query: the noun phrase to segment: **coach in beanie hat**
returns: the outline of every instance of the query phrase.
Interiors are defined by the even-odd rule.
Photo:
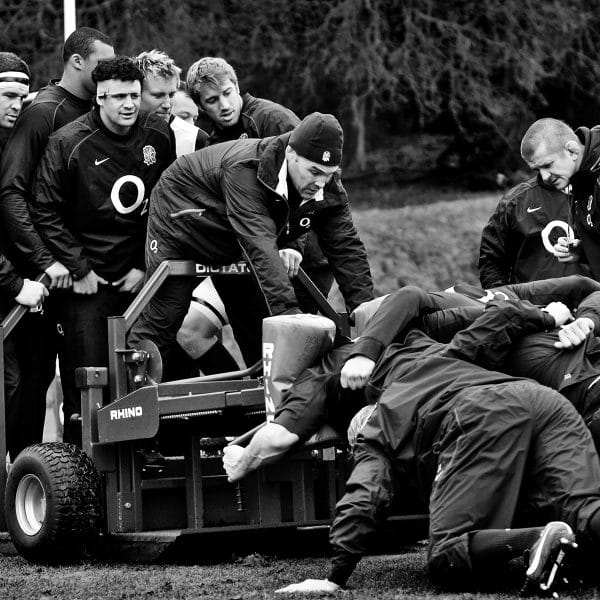
[[[333,115],[314,112],[305,117],[302,121],[292,132],[289,140],[289,144],[297,154],[316,163],[326,166],[340,166],[342,158],[343,138],[343,131],[338,121]]]

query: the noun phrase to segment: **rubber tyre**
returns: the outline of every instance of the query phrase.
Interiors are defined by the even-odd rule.
[[[33,445],[23,450],[13,464],[8,476],[5,500],[7,527],[13,543],[20,554],[31,562],[44,563],[59,563],[81,559],[84,555],[86,546],[94,542],[102,523],[101,485],[98,473],[89,457],[75,445],[55,442]]]

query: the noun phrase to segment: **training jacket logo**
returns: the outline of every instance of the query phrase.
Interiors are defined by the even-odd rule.
[[[94,162],[95,166],[98,166],[107,161],[110,160],[110,157],[106,157],[108,158],[100,159],[102,160],[97,159],[96,158]]]
[[[144,163],[148,166],[155,164],[157,161],[156,151],[154,147],[150,145],[143,146],[143,151]]]
[[[528,207],[527,210],[528,213],[532,213],[537,211],[541,209],[541,206],[533,208],[532,207]]]

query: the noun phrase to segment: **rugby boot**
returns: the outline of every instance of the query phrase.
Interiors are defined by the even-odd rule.
[[[575,535],[568,524],[559,521],[555,521],[547,524],[543,529],[538,539],[529,551],[529,565],[526,572],[526,581],[521,593],[521,596],[540,595],[558,598],[555,588],[557,583],[565,581],[559,574],[569,553],[576,549]]]

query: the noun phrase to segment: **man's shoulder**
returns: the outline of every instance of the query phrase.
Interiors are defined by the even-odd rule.
[[[173,130],[167,121],[163,118],[153,113],[140,112],[138,119],[138,127],[142,130],[150,134],[155,134],[166,137],[170,140],[173,139]]]
[[[244,102],[242,110],[242,115],[246,118],[254,121],[259,137],[265,137],[273,135],[277,135],[291,130],[300,123],[300,119],[292,110],[282,105],[267,99],[254,97],[247,93],[243,95]]]
[[[39,91],[32,102],[23,113],[24,116],[30,114],[55,114],[58,112],[66,113],[72,119],[76,118],[90,109],[92,103],[76,97],[57,84],[51,83]]]
[[[75,141],[87,135],[96,128],[94,125],[92,110],[67,123],[58,129],[54,131],[50,137],[52,139],[71,140]]]
[[[563,193],[553,188],[545,186],[537,177],[534,177],[518,184],[509,190],[502,198],[501,202],[516,204],[530,201],[532,199],[542,202],[546,201],[553,201],[564,197]]]

